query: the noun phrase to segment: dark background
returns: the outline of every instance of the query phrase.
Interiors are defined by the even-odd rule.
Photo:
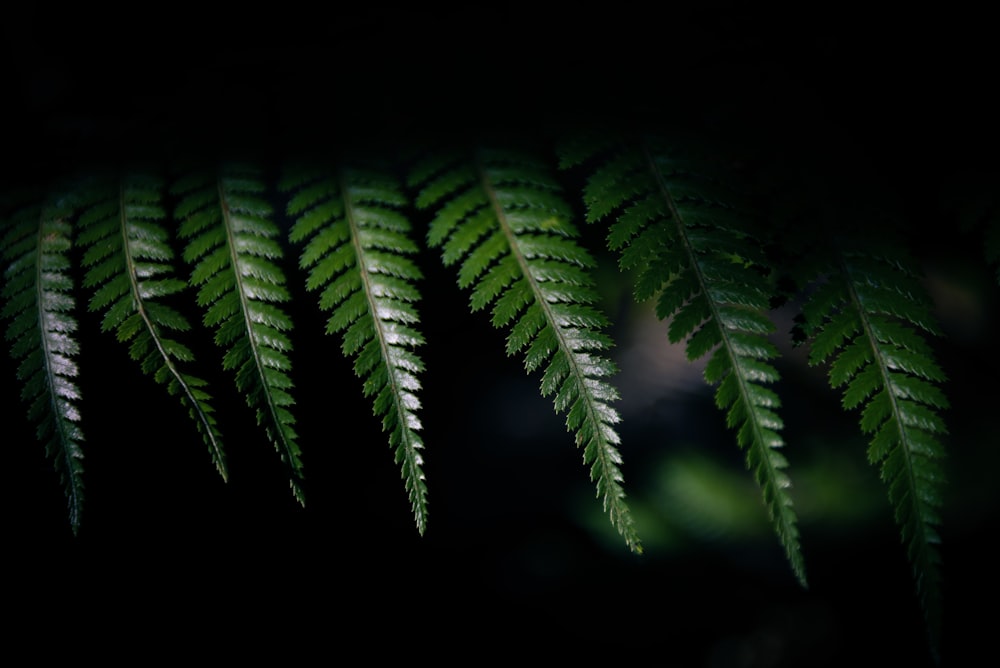
[[[425,255],[423,417],[430,510],[428,534],[417,535],[392,454],[348,361],[301,289],[293,295],[298,429],[306,468],[308,505],[295,504],[278,460],[225,373],[206,364],[198,373],[213,381],[232,470],[223,484],[181,408],[136,368],[94,315],[79,309],[87,498],[81,535],[71,536],[61,488],[16,396],[15,366],[7,355],[0,362],[4,393],[3,520],[8,644],[37,652],[141,661],[160,656],[282,657],[286,660],[413,657],[481,663],[493,657],[575,659],[601,656],[673,666],[836,666],[863,661],[930,666],[912,578],[880,481],[864,459],[865,440],[821,375],[789,346],[787,313],[778,311],[785,430],[810,589],[799,588],[769,527],[742,458],[694,364],[666,346],[666,331],[614,276],[614,258],[599,254],[620,377],[625,486],[647,551],[630,555],[609,526],[564,424],[482,313],[469,314],[452,272]],[[996,603],[984,535],[996,516],[996,428],[996,278],[974,233],[959,235],[962,185],[994,182],[995,57],[984,17],[953,13],[874,16],[859,6],[806,13],[714,2],[683,8],[658,5],[550,12],[528,3],[477,9],[377,5],[363,8],[238,10],[219,17],[194,7],[111,14],[88,6],[6,8],[4,19],[4,177],[8,194],[88,164],[123,158],[162,160],[243,153],[272,166],[302,151],[390,153],[411,139],[448,138],[494,129],[542,141],[570,123],[660,121],[744,150],[761,184],[797,188],[845,215],[873,194],[922,233],[911,235],[946,335],[934,344],[949,378],[948,493],[944,515],[945,665],[966,665],[987,646]],[[600,249],[601,232],[591,227],[584,238]]]

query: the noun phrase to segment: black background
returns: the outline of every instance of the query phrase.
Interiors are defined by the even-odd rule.
[[[864,462],[864,441],[831,392],[794,355],[783,369],[787,443],[801,443],[792,465],[823,467],[823,448],[836,447],[858,477],[842,483],[841,494],[877,499],[865,516],[841,522],[821,514],[803,515],[803,546],[810,589],[798,587],[772,534],[720,539],[688,535],[672,547],[658,541],[655,516],[646,555],[636,557],[607,534],[585,468],[563,425],[482,313],[468,314],[451,270],[426,261],[423,414],[431,511],[427,535],[418,537],[391,453],[351,367],[313,309],[296,307],[293,364],[308,493],[305,509],[294,503],[277,459],[227,375],[206,365],[226,428],[231,480],[223,484],[180,408],[134,366],[95,316],[80,310],[87,500],[81,535],[72,537],[57,480],[16,398],[4,400],[3,511],[8,648],[138,661],[164,656],[270,657],[298,661],[410,657],[479,663],[496,657],[576,659],[598,656],[676,666],[836,666],[868,660],[913,666],[930,665],[909,567],[876,473]],[[954,13],[873,16],[860,6],[801,12],[724,3],[548,11],[541,5],[507,3],[484,9],[390,6],[234,10],[217,16],[197,7],[105,11],[88,6],[7,8],[4,20],[4,179],[27,186],[93,161],[132,157],[155,160],[246,153],[270,166],[301,150],[390,152],[405,142],[493,129],[543,139],[568,123],[660,119],[751,148],[781,184],[802,170],[843,210],[858,193],[879,192],[920,230],[916,250],[941,289],[934,294],[947,336],[936,349],[949,376],[949,493],[943,526],[945,569],[945,665],[964,665],[986,646],[996,603],[983,533],[996,516],[995,379],[996,279],[979,251],[970,256],[957,236],[949,186],[969,176],[992,178],[995,58],[984,17]],[[638,508],[656,507],[658,464],[675,455],[708,454],[742,476],[741,457],[702,383],[623,400],[626,487]],[[631,350],[642,309],[611,290],[622,356]],[[3,357],[4,393],[16,394],[14,363]],[[294,304],[313,304],[293,280]]]

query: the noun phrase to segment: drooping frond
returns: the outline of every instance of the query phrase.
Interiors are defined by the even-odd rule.
[[[939,334],[917,271],[899,248],[883,247],[865,236],[864,243],[829,245],[830,259],[825,265],[812,257],[816,277],[813,288],[802,308],[802,327],[810,347],[810,365],[828,364],[831,387],[843,389],[843,408],[861,410],[860,428],[871,437],[867,459],[879,468],[914,573],[933,647],[937,646],[941,629],[941,582],[938,528],[941,520],[944,451],[940,438],[948,432],[939,412],[949,405],[939,385],[947,380],[924,336]]]
[[[278,228],[271,219],[274,211],[264,196],[266,188],[259,172],[252,167],[232,165],[221,168],[218,173],[190,175],[175,182],[172,191],[180,197],[174,215],[181,222],[180,236],[188,241],[182,256],[192,267],[191,282],[199,287],[197,301],[204,310],[204,325],[215,329],[215,342],[226,351],[223,362],[224,369],[235,371],[235,382],[288,469],[290,486],[296,499],[304,505],[303,470],[294,424],[290,353],[292,344],[288,335],[294,324],[280,306],[290,299],[284,274],[279,265],[283,255]]]
[[[292,193],[286,210],[296,221],[290,233],[291,242],[305,244],[298,263],[307,274],[307,289],[319,292],[319,308],[330,313],[325,332],[342,334],[341,352],[354,360],[354,371],[363,382],[364,396],[373,397],[375,415],[381,417],[403,479],[419,534],[425,533],[428,512],[419,417],[419,375],[425,367],[415,350],[425,342],[418,328],[419,316],[416,306],[420,296],[415,284],[423,276],[411,256],[420,250],[411,238],[411,224],[400,210],[408,201],[395,180],[383,172],[305,167],[285,180],[284,189]]]
[[[540,394],[554,397],[555,411],[567,413],[566,426],[574,435],[606,511],[631,550],[641,554],[642,548],[624,495],[617,425],[621,418],[612,404],[620,395],[608,379],[618,370],[605,353],[613,343],[602,331],[608,320],[592,304],[598,299],[589,272],[595,263],[591,255],[575,241],[579,233],[572,221],[572,213],[546,163],[516,151],[477,150],[474,154],[437,155],[411,172],[410,185],[420,189],[416,202],[420,208],[435,208],[428,236],[429,246],[442,248],[442,262],[448,266],[459,263],[458,285],[471,290],[470,305],[474,312],[491,306],[493,326],[509,329],[506,348],[508,356],[523,352],[526,372],[542,371]]]
[[[773,290],[761,268],[766,267],[762,252],[746,229],[747,213],[733,204],[739,197],[704,176],[670,145],[651,139],[615,145],[605,136],[578,138],[560,147],[560,165],[565,168],[591,163],[597,165],[588,174],[583,192],[588,223],[611,218],[607,247],[620,253],[620,269],[635,272],[634,297],[639,301],[655,298],[657,317],[669,321],[668,336],[670,343],[686,342],[686,355],[691,362],[710,354],[703,376],[709,384],[716,385],[715,402],[726,414],[727,426],[736,429],[737,444],[746,451],[746,462],[761,487],[766,508],[796,576],[804,586],[806,581],[796,516],[788,489],[787,461],[781,453],[783,423],[777,413],[781,400],[767,385],[779,380],[778,372],[769,361],[779,353],[766,336],[775,329],[768,313]]]
[[[77,357],[80,352],[77,336],[78,323],[75,314],[74,279],[70,258],[72,245],[71,208],[66,202],[46,201],[42,204],[23,207],[13,214],[2,242],[3,258],[5,263],[2,316],[9,320],[6,332],[12,358],[18,362],[17,375],[22,384],[21,397],[28,405],[28,419],[37,424],[36,432],[62,483],[67,500],[69,522],[75,535],[79,531],[84,501],[82,434],[80,423]]]
[[[102,331],[115,331],[119,343],[128,344],[130,357],[139,363],[144,373],[150,374],[184,405],[207,446],[212,460],[223,479],[228,478],[222,441],[205,381],[186,372],[183,365],[195,361],[192,351],[174,337],[191,329],[188,319],[165,300],[185,290],[188,284],[177,277],[173,264],[174,252],[163,224],[167,214],[163,207],[164,183],[158,178],[137,172],[110,179],[95,179],[82,195],[86,204],[78,220],[80,228],[78,242],[85,250],[82,263],[87,269],[83,285],[93,290],[89,305],[91,311],[103,313]]]

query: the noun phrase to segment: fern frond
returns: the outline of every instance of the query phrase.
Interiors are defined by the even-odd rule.
[[[103,312],[102,331],[115,331],[119,343],[128,344],[130,357],[139,363],[144,373],[152,374],[157,383],[165,384],[169,394],[179,398],[206,444],[213,463],[223,479],[228,477],[222,441],[205,381],[184,371],[184,364],[195,360],[192,351],[175,338],[175,333],[191,330],[187,317],[163,301],[187,289],[187,283],[177,278],[173,265],[174,253],[163,222],[167,214],[163,207],[164,184],[159,178],[136,172],[113,179],[95,179],[82,195],[86,203],[78,220],[80,228],[78,243],[84,248],[83,265],[88,268],[82,284],[93,291],[89,306],[90,311]]]
[[[802,306],[802,327],[810,346],[810,365],[829,365],[830,386],[843,389],[843,408],[861,410],[860,428],[871,437],[867,453],[870,464],[879,466],[916,581],[932,644],[937,647],[941,627],[942,592],[939,554],[944,450],[940,439],[948,431],[938,412],[949,405],[939,386],[946,378],[924,336],[939,334],[917,272],[898,249],[884,250],[866,238],[863,245],[842,245],[818,271],[813,290]]]
[[[424,364],[415,349],[424,344],[416,305],[421,297],[415,285],[423,276],[411,257],[420,249],[411,239],[411,225],[400,209],[409,202],[395,179],[377,170],[303,168],[286,179],[281,189],[292,193],[286,212],[296,220],[290,232],[291,242],[305,244],[298,261],[307,276],[307,290],[319,292],[319,308],[330,313],[325,332],[342,334],[341,352],[354,360],[354,372],[363,382],[363,394],[374,399],[374,414],[382,419],[383,431],[388,432],[395,463],[399,466],[419,534],[423,535],[428,521],[427,488],[423,467],[419,390]]]
[[[675,344],[686,340],[686,355],[691,362],[710,354],[704,373],[705,381],[716,386],[715,403],[726,415],[726,426],[736,430],[737,444],[746,451],[746,463],[760,486],[772,525],[802,586],[806,585],[805,571],[784,456],[778,395],[767,386],[780,378],[770,361],[779,353],[766,336],[775,329],[768,313],[773,290],[762,270],[767,265],[760,247],[745,230],[747,214],[729,202],[740,202],[737,193],[728,194],[724,186],[706,179],[667,144],[650,139],[634,143],[611,144],[602,136],[588,145],[585,138],[574,142],[574,148],[559,147],[563,166],[592,162],[597,165],[588,174],[583,194],[588,223],[611,218],[607,247],[620,253],[620,269],[636,272],[634,295],[638,302],[656,298],[656,315],[662,320],[670,320],[667,339]]]
[[[435,167],[417,166],[409,182],[420,190],[416,202],[423,208],[436,207],[428,234],[428,245],[441,248],[444,265],[459,263],[458,286],[471,290],[470,305],[472,312],[492,306],[492,325],[497,328],[509,328],[506,349],[508,355],[523,353],[526,372],[542,371],[540,394],[554,397],[555,412],[566,413],[566,426],[574,435],[606,512],[632,552],[643,552],[624,493],[617,425],[621,418],[612,404],[620,395],[608,379],[618,370],[605,353],[613,343],[602,331],[608,320],[592,305],[598,298],[588,272],[595,264],[591,255],[575,241],[579,234],[572,221],[573,214],[544,163],[528,154],[511,151],[481,150],[472,155],[433,156]]]
[[[294,424],[290,353],[292,344],[288,334],[294,325],[280,305],[290,299],[284,274],[278,264],[284,256],[278,228],[272,221],[272,208],[264,196],[266,188],[259,171],[252,167],[234,165],[224,167],[215,174],[194,174],[177,181],[171,189],[179,198],[174,217],[182,221],[179,234],[186,242],[183,259],[192,266],[191,281],[198,286],[197,302],[204,310],[203,323],[215,330],[215,342],[225,350],[223,368],[235,372],[236,387],[246,395],[247,404],[256,411],[256,419],[288,468],[290,486],[295,498],[304,506],[303,467]]]
[[[17,375],[22,384],[21,398],[28,404],[28,419],[36,424],[36,433],[60,478],[67,499],[69,523],[75,535],[79,532],[84,502],[83,461],[81,415],[78,406],[81,396],[76,380],[78,373],[77,358],[80,352],[77,336],[78,322],[75,316],[75,284],[70,258],[73,239],[69,220],[73,214],[72,207],[65,201],[48,200],[40,204],[25,206],[12,214],[2,245],[5,264],[3,295],[5,301],[1,315],[9,321],[6,333],[12,359],[18,362]]]

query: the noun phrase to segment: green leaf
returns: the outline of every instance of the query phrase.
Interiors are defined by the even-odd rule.
[[[746,449],[747,463],[761,487],[765,505],[794,572],[802,585],[807,584],[796,519],[788,491],[787,461],[775,451],[784,445],[778,433],[782,423],[771,409],[779,404],[776,394],[760,386],[778,380],[776,369],[760,360],[774,356],[776,351],[763,337],[774,330],[768,309],[774,290],[750,259],[764,257],[754,238],[742,230],[740,218],[731,211],[725,196],[731,192],[698,176],[698,172],[657,139],[625,137],[600,144],[608,149],[590,157],[594,166],[587,175],[583,198],[588,222],[610,219],[609,250],[620,250],[620,267],[637,270],[635,296],[639,299],[657,298],[656,316],[669,321],[668,340],[674,344],[685,341],[688,360],[696,360],[715,350],[705,370],[705,381],[718,384],[715,403],[727,413],[727,426],[737,429],[737,445]]]
[[[277,228],[270,219],[272,207],[259,195],[267,189],[259,172],[254,166],[232,164],[221,167],[217,173],[194,174],[175,182],[172,192],[179,198],[174,214],[181,221],[180,235],[186,240],[184,258],[191,266],[192,284],[200,285],[196,299],[203,308],[203,324],[216,329],[215,341],[224,351],[223,368],[235,372],[236,386],[243,394],[288,471],[291,491],[300,504],[305,505],[301,452],[294,427],[294,400],[286,390],[292,387],[290,359],[286,354],[292,346],[286,335],[294,326],[280,305],[290,300],[285,277],[279,264],[283,256]]]
[[[300,170],[296,188],[311,193],[307,203],[292,193],[288,212],[298,214],[291,240],[306,244],[299,265],[307,274],[307,290],[322,290],[319,308],[331,312],[327,321],[326,334],[342,333],[342,353],[355,358],[354,372],[363,382],[363,395],[373,398],[373,413],[382,419],[383,431],[387,432],[395,463],[401,466],[401,473],[419,534],[423,535],[427,528],[428,508],[419,408],[420,375],[425,366],[416,351],[425,341],[418,328],[419,316],[416,306],[421,294],[416,286],[423,274],[409,257],[418,251],[409,222],[399,210],[408,200],[391,175],[354,168],[332,166]],[[457,187],[449,177],[436,183],[423,198],[435,200]]]
[[[861,408],[860,431],[872,435],[868,449],[868,460],[880,469],[915,578],[933,648],[937,648],[941,631],[941,584],[938,530],[944,451],[937,437],[948,432],[937,411],[949,405],[938,384],[946,378],[934,359],[932,349],[917,331],[937,332],[937,326],[930,318],[918,280],[895,242],[892,252],[884,252],[867,238],[851,246],[847,240],[824,247],[834,260],[823,265],[840,269],[828,278],[828,284],[837,288],[819,289],[804,305],[812,341],[821,347],[811,357],[813,363],[832,358],[828,369],[832,388],[844,386],[843,404],[846,409]]]
[[[133,360],[142,361],[141,368],[180,400],[207,447],[212,461],[224,481],[228,478],[225,453],[210,396],[204,389],[205,381],[187,372],[182,363],[193,361],[190,350],[173,337],[192,328],[182,313],[160,302],[184,291],[188,284],[174,277],[172,241],[163,225],[166,215],[162,204],[166,185],[153,175],[140,171],[131,171],[118,176],[93,180],[81,195],[84,204],[79,220],[81,240],[85,243],[84,264],[89,266],[83,283],[93,290],[89,310],[105,312],[102,324],[106,331],[114,329],[119,343],[131,343],[129,353]]]
[[[541,395],[553,397],[555,412],[566,414],[566,428],[574,434],[606,512],[632,552],[643,551],[622,487],[621,458],[617,448],[620,439],[614,427],[621,419],[611,404],[618,394],[602,379],[616,371],[612,363],[595,352],[609,347],[609,338],[600,331],[608,321],[597,309],[584,306],[597,298],[588,288],[593,282],[586,272],[596,265],[590,254],[576,240],[579,234],[572,222],[572,211],[545,165],[529,151],[483,148],[436,163],[432,157],[416,167],[408,183],[421,190],[417,201],[434,208],[427,239],[429,247],[443,246],[442,262],[446,266],[459,261],[458,284],[471,290],[470,311],[477,311],[493,305],[493,326],[510,328],[506,348],[508,355],[527,349],[524,362],[527,373],[542,370]],[[422,165],[435,163],[448,182],[433,179]]]
[[[75,286],[70,258],[73,241],[72,229],[68,220],[74,212],[66,199],[54,194],[18,208],[7,223],[2,245],[5,266],[2,296],[4,300],[2,315],[8,322],[6,337],[11,343],[11,356],[18,363],[17,378],[22,384],[21,396],[28,408],[28,419],[35,423],[37,436],[60,479],[67,502],[69,523],[74,534],[79,533],[84,505],[83,432],[81,428],[80,393],[77,386],[79,346],[77,336]]]

